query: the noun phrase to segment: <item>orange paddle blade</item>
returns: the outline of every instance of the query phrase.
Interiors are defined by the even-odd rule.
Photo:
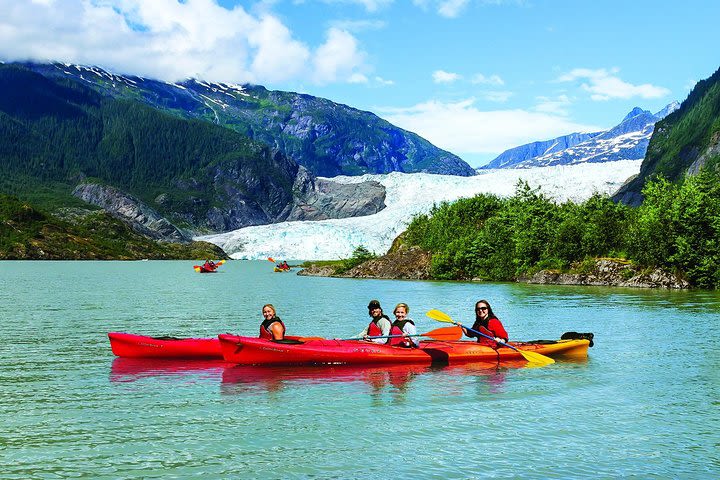
[[[428,337],[438,340],[453,341],[459,340],[462,336],[462,329],[456,325],[452,327],[442,327],[420,335]]]
[[[275,263],[275,261],[272,257],[268,257],[267,260],[273,263]]]

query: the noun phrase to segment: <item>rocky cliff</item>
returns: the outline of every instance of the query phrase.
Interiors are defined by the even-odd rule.
[[[592,270],[582,273],[564,273],[548,270],[541,271],[529,277],[518,279],[523,282],[538,284],[582,285],[603,286],[612,286],[648,288],[686,289],[690,287],[687,281],[661,269],[643,269],[633,265],[626,261],[610,259],[596,259]]]

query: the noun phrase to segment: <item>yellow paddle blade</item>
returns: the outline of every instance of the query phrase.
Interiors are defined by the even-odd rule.
[[[527,351],[519,349],[515,349],[533,366],[542,366],[549,365],[555,363],[555,360],[551,358],[536,352]]]
[[[435,309],[430,309],[425,315],[435,320],[447,323],[451,323],[455,324],[451,317],[443,312]]]
[[[195,266],[193,267],[196,272],[200,272],[201,271],[201,267],[197,266]]]
[[[216,263],[217,266],[223,265],[226,261],[227,260],[223,259]]]

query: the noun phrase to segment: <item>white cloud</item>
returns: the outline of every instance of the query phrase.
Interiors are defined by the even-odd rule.
[[[342,3],[340,4],[359,4],[363,6],[368,12],[375,12],[388,5],[392,4],[394,0],[321,0],[325,3],[330,4]]]
[[[567,107],[569,107],[572,103],[567,95],[560,95],[555,98],[543,97],[537,97],[538,104],[535,106],[534,110],[539,112],[566,116],[568,113]]]
[[[437,101],[430,101],[403,109],[384,108],[380,107],[376,109],[382,117],[394,124],[420,135],[438,146],[461,156],[465,154],[491,154],[496,155],[507,149],[538,140],[552,138],[572,132],[603,130],[603,127],[575,123],[565,117],[543,112],[516,109],[511,110],[482,111],[475,107],[475,99],[471,98],[457,103],[444,103]]]
[[[263,83],[312,78],[317,83],[356,81],[366,68],[364,54],[353,37],[344,30],[329,28],[326,43],[315,48],[295,38],[292,31],[277,17],[267,12],[252,14],[239,5],[225,8],[215,0],[78,0],[17,2],[13,0],[0,0],[0,58],[7,60],[35,60],[98,65],[118,73],[129,73],[170,81],[194,77],[214,81]],[[385,3],[385,1],[364,2],[368,8]]]
[[[486,76],[480,73],[473,75],[470,83],[477,84],[483,84],[497,86],[501,86],[505,84],[504,80],[499,76],[494,74],[489,76]]]
[[[434,83],[451,83],[456,81],[462,78],[460,74],[445,71],[441,70],[435,70],[432,75]]]
[[[358,73],[354,73],[350,75],[350,76],[347,80],[348,83],[363,84],[368,83],[368,78],[364,74]]]
[[[480,94],[483,99],[494,102],[501,103],[505,102],[513,96],[513,92],[509,91],[485,91]]]
[[[467,4],[469,0],[445,0],[440,2],[438,6],[438,14],[445,17],[449,18],[453,18],[457,17]]]
[[[344,30],[350,32],[359,32],[384,29],[387,25],[385,21],[377,20],[337,20],[332,22],[331,21],[331,26],[341,30]]]
[[[374,78],[375,82],[381,85],[387,85],[385,86],[393,85],[396,83],[392,80],[387,80],[379,76],[375,76]]]
[[[343,81],[348,81],[353,78],[355,74],[360,73],[356,71],[363,66],[365,54],[359,50],[357,40],[348,32],[335,28],[331,28],[328,32],[327,39],[325,43],[319,47],[315,53],[313,61],[314,67],[314,78],[317,83],[326,83],[338,80]]]
[[[557,81],[564,82],[574,82],[580,80],[586,80],[579,85],[584,90],[590,93],[593,100],[602,101],[616,98],[627,99],[638,97],[647,99],[664,97],[671,92],[666,88],[648,84],[635,85],[621,80],[616,74],[620,71],[616,68],[610,70],[602,69],[593,70],[582,68],[577,68],[559,77]]]

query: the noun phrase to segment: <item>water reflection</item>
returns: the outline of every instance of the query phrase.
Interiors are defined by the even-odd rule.
[[[168,377],[186,377],[192,375],[213,376],[220,377],[223,370],[227,367],[227,363],[222,360],[205,360],[146,358],[126,358],[118,357],[113,360],[111,367],[110,376],[110,382],[130,382],[145,378]]]
[[[436,376],[444,376],[442,382],[450,381],[448,377],[467,378],[477,381],[478,393],[487,394],[500,394],[508,372],[514,369],[529,368],[527,363],[521,360],[498,363],[484,362],[455,365],[328,365],[306,366],[248,366],[229,364],[221,360],[211,360],[116,358],[111,365],[110,382],[133,382],[138,380],[152,378],[189,380],[199,377],[219,381],[221,394],[233,395],[265,393],[273,396],[279,392],[301,386],[333,384],[364,384],[374,403],[381,404],[385,395],[389,394],[393,404],[403,404],[412,384],[417,378],[428,377],[430,382],[438,382]]]

